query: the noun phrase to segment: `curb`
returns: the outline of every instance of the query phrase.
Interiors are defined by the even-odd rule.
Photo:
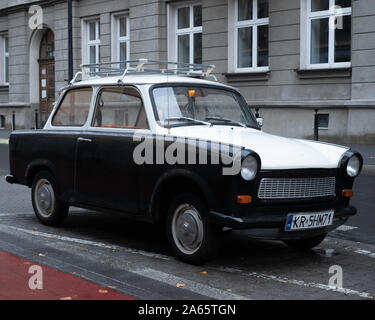
[[[9,139],[0,139],[0,144],[8,144],[9,143]]]

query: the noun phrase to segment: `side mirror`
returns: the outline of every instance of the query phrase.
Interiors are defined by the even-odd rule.
[[[264,118],[262,117],[258,117],[257,119],[256,117],[257,124],[258,122],[259,127],[262,127],[264,122]]]

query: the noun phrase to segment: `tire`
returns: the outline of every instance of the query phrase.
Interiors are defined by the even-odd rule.
[[[42,224],[50,226],[58,226],[62,224],[68,214],[69,206],[60,200],[57,191],[57,185],[55,177],[48,171],[41,171],[37,173],[33,180],[31,194],[33,208],[36,215]]]
[[[296,240],[285,240],[284,242],[290,247],[300,250],[309,250],[317,246],[324,240],[327,235],[326,233],[321,235],[309,238]]]
[[[172,202],[169,209],[166,223],[168,240],[174,252],[181,260],[190,264],[199,265],[215,257],[219,249],[220,235],[220,229],[208,222],[208,211],[204,202],[197,196],[192,193],[184,193],[177,196]]]

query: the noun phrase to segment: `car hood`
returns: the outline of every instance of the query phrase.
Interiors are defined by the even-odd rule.
[[[231,126],[186,126],[170,128],[170,134],[179,137],[184,137],[194,139],[199,139],[230,144],[243,147],[256,152],[260,156],[262,169],[294,169],[317,168],[338,168],[343,155],[349,148],[347,147],[301,139],[292,139],[270,134],[254,129]]]

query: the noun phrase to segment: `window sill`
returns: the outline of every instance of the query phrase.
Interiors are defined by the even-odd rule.
[[[347,67],[349,68],[336,68],[314,69],[297,69],[293,70],[299,75],[297,76],[301,79],[307,79],[328,78],[346,78],[351,77],[352,71],[352,67]]]
[[[263,71],[259,72],[247,72],[227,73],[223,73],[223,74],[227,79],[228,82],[238,82],[259,81],[268,81],[269,79],[270,71]]]

